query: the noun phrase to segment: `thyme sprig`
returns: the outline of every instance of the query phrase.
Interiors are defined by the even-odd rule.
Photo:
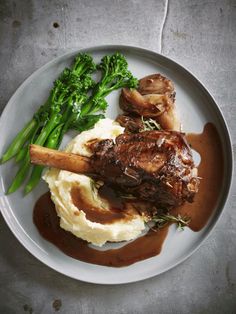
[[[191,220],[190,217],[184,216],[182,216],[179,214],[176,216],[171,215],[168,213],[164,214],[161,214],[153,216],[152,220],[155,224],[155,228],[159,229],[162,228],[169,223],[177,223],[179,229],[182,230],[189,224]]]
[[[143,124],[143,130],[141,131],[148,131],[157,130],[161,130],[161,128],[160,124],[157,123],[154,119],[150,118],[144,118],[142,115],[141,119]]]

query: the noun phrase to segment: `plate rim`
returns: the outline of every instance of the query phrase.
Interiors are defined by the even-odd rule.
[[[24,246],[27,251],[44,264],[63,275],[81,281],[95,284],[114,285],[132,283],[145,280],[162,274],[182,263],[198,250],[201,245],[206,241],[215,227],[224,211],[227,204],[232,187],[232,180],[234,171],[232,141],[228,126],[221,110],[214,98],[204,85],[189,69],[170,58],[153,50],[131,45],[124,45],[114,44],[112,45],[103,45],[89,46],[84,48],[74,49],[62,54],[51,60],[31,73],[20,85],[11,96],[4,108],[0,117],[0,125],[8,113],[10,106],[21,91],[32,80],[34,76],[39,74],[52,65],[62,59],[67,59],[80,52],[90,52],[102,50],[120,50],[118,51],[126,50],[135,51],[144,55],[147,54],[152,54],[156,59],[161,59],[165,62],[171,62],[174,66],[178,68],[198,84],[201,89],[210,101],[212,103],[214,103],[214,109],[224,129],[224,135],[227,140],[226,146],[228,150],[227,155],[227,171],[230,175],[227,179],[226,185],[224,188],[224,194],[218,207],[219,210],[215,213],[210,225],[206,229],[203,237],[195,247],[187,254],[181,258],[175,263],[165,268],[160,272],[148,275],[144,275],[140,278],[127,281],[123,280],[112,282],[104,280],[93,280],[95,281],[81,279],[64,272],[54,265],[44,259],[42,259],[37,251],[32,252],[29,245],[25,239],[18,234],[3,207],[0,207],[2,215],[7,225],[18,241]],[[2,198],[0,194],[0,202]]]

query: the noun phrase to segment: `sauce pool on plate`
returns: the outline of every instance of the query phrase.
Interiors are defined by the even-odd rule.
[[[41,236],[58,247],[62,251],[66,254],[76,259],[86,262],[100,265],[118,267],[126,266],[145,259],[158,255],[161,251],[162,246],[168,232],[168,225],[156,231],[151,230],[143,236],[117,249],[111,249],[104,251],[97,250],[89,246],[87,242],[60,228],[59,219],[56,213],[55,207],[50,197],[49,192],[40,197],[36,203],[34,208],[33,217],[34,222]],[[198,167],[198,174],[201,179],[199,190],[194,199],[194,203],[185,203],[184,205],[172,210],[171,214],[175,215],[179,214],[189,216],[191,219],[189,226],[193,231],[199,231],[205,226],[216,206],[220,192],[223,175],[223,157],[220,137],[215,126],[211,123],[206,123],[202,134],[187,134],[186,137],[191,147],[199,153],[202,158]],[[108,223],[107,219],[112,219],[121,218],[122,214],[115,209],[109,217],[105,214],[100,218],[104,223]],[[87,213],[90,214],[93,220],[99,219],[91,211]],[[74,200],[79,207],[79,201],[74,194]],[[117,205],[119,205],[119,200],[115,200]]]

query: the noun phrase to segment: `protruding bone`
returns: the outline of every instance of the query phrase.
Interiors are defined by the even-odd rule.
[[[85,173],[92,173],[93,171],[89,158],[75,154],[56,150],[32,144],[30,146],[30,158],[32,163],[34,164],[51,167],[57,168],[62,170],[66,170],[72,172],[84,174]]]

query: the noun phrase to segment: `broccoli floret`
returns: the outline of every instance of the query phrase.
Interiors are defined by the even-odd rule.
[[[82,108],[81,112],[81,116],[101,110],[103,111],[107,108],[107,104],[104,98],[114,90],[121,88],[127,87],[132,88],[136,88],[138,84],[138,80],[132,74],[128,69],[128,64],[126,58],[120,53],[118,52],[110,56],[111,55],[107,55],[102,58],[101,62],[98,66],[98,69],[100,69],[102,74],[101,80],[97,83],[91,96]]]

